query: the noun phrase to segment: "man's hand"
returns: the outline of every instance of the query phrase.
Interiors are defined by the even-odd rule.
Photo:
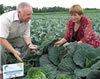
[[[37,53],[36,49],[37,49],[38,46],[36,45],[30,44],[29,47],[32,51],[32,52]]]
[[[22,60],[20,56],[20,52],[16,51],[17,52],[13,53],[14,55],[17,59],[18,60],[22,62]]]

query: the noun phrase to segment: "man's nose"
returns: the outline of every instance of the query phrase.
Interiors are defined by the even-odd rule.
[[[32,16],[32,15],[30,15],[29,17],[31,20]]]

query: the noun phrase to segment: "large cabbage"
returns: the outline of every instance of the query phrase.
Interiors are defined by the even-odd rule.
[[[26,78],[29,79],[46,79],[46,72],[42,69],[37,67],[33,67],[31,68],[30,68],[27,74]]]

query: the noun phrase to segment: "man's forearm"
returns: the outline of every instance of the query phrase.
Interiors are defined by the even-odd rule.
[[[32,43],[31,40],[31,38],[29,37],[25,37],[24,40],[27,45]]]
[[[1,38],[0,36],[0,44],[3,46],[12,53],[14,54],[15,50],[16,51],[8,41],[4,38]]]

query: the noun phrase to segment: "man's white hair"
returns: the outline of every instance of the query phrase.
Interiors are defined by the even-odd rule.
[[[25,2],[22,2],[19,4],[18,5],[16,8],[17,11],[19,11],[23,12],[23,9],[26,7],[31,7],[32,9],[32,7],[29,3]]]

